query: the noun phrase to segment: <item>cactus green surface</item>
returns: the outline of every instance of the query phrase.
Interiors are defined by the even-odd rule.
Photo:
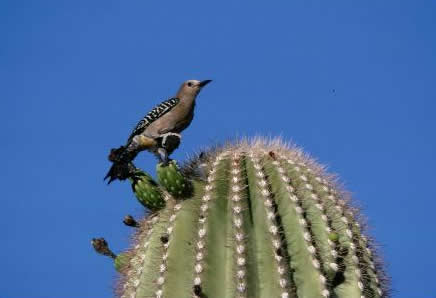
[[[157,168],[158,184],[148,175],[142,172],[132,181],[133,189],[139,201],[150,210],[138,224],[131,248],[115,259],[115,264],[120,273],[116,292],[119,297],[181,297],[206,297],[210,298],[241,297],[302,297],[312,298],[323,297],[355,298],[389,297],[389,286],[382,264],[369,237],[365,236],[365,228],[359,210],[351,204],[348,193],[338,186],[335,176],[327,174],[322,167],[296,147],[277,140],[268,141],[257,139],[227,145],[203,153],[187,162],[179,168],[175,162]]]

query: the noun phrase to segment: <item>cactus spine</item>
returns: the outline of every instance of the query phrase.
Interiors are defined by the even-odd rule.
[[[383,270],[370,242],[364,235],[358,219],[358,210],[350,205],[347,195],[339,189],[331,176],[326,175],[323,169],[299,150],[276,141],[253,140],[226,146],[193,159],[180,169],[173,163],[166,167],[157,166],[159,186],[149,176],[140,172],[132,180],[133,189],[140,202],[153,211],[138,224],[134,246],[122,255],[122,262],[114,259],[121,273],[116,293],[121,297],[267,297],[302,297],[317,298],[328,297],[353,298],[388,297],[388,285]]]

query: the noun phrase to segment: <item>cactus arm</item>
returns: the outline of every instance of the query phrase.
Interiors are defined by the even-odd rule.
[[[271,186],[272,191],[276,194],[278,209],[278,213],[281,218],[287,243],[288,254],[291,256],[290,265],[294,272],[293,276],[295,284],[297,287],[297,293],[298,297],[324,297],[328,296],[328,292],[325,288],[320,277],[321,273],[319,269],[319,262],[314,258],[309,250],[310,242],[306,239],[309,239],[308,232],[299,220],[303,219],[301,215],[301,207],[290,199],[290,194],[287,187],[283,182],[275,165],[271,161],[266,161],[265,166],[268,176],[268,180]]]

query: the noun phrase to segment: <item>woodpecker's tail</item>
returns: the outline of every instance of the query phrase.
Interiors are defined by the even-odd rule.
[[[133,160],[135,156],[131,154],[127,151],[125,146],[121,146],[120,148],[116,149],[111,149],[108,159],[113,163],[106,176],[105,176],[104,180],[109,179],[108,184],[117,179],[120,180],[124,180],[132,176],[135,172],[135,168],[131,161]]]

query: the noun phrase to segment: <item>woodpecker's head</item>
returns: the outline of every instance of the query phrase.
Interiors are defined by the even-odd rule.
[[[185,98],[183,97],[191,98],[195,98],[195,97],[200,91],[204,86],[211,82],[211,80],[205,80],[201,81],[195,80],[186,80],[181,86],[177,94],[178,99],[179,98]]]

